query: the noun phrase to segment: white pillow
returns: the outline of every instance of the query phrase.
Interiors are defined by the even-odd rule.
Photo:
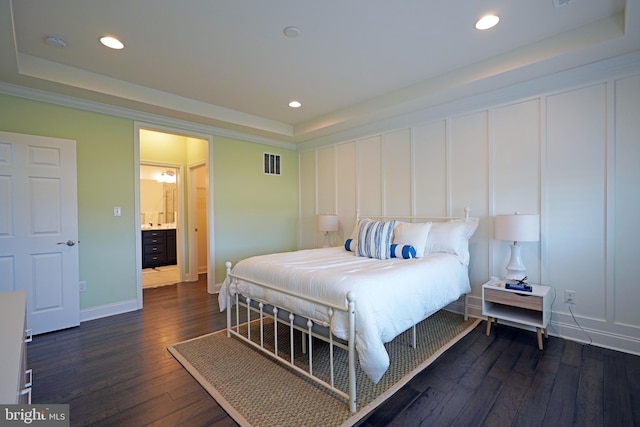
[[[392,235],[395,221],[382,221],[360,220],[358,230],[357,245],[355,249],[356,255],[372,258],[385,259],[391,258],[390,248]]]
[[[423,257],[425,253],[425,248],[429,232],[432,226],[432,222],[422,223],[418,223],[396,222],[394,230],[393,244],[414,246],[417,258]]]
[[[433,223],[429,232],[425,249],[425,253],[449,253],[457,256],[463,264],[468,265],[470,259],[468,244],[469,240],[477,228],[478,222],[478,218],[471,218],[464,220],[456,220],[445,222],[437,222]]]

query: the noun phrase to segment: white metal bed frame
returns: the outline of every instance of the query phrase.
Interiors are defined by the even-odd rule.
[[[355,341],[356,301],[354,292],[347,293],[347,306],[340,306],[282,289],[272,285],[237,275],[232,272],[232,262],[225,262],[226,273],[229,286],[227,297],[227,337],[235,336],[253,347],[275,359],[315,382],[327,388],[346,400],[352,413],[356,413],[356,385],[355,360],[356,356]],[[244,281],[263,288],[276,291],[325,307],[329,322],[304,316],[299,316],[303,321],[297,321],[296,314],[283,307],[279,307],[271,302],[239,294],[237,290],[237,281]],[[312,341],[314,337],[329,344],[329,382],[313,374],[313,348]],[[336,388],[334,374],[334,351],[335,347],[348,351],[348,391]],[[346,343],[331,334],[333,320],[336,312],[344,312],[348,317],[348,330]],[[308,370],[302,369],[294,363],[294,330],[302,332],[302,352],[308,354]],[[278,340],[278,324],[289,324],[290,355],[288,359],[279,355]],[[273,350],[264,345],[264,318],[272,318],[274,325],[274,335]],[[417,221],[446,221],[454,219],[469,219],[469,208],[465,208],[465,217],[393,217],[395,219]],[[253,321],[259,321],[259,343],[251,338],[251,329],[248,324]],[[242,309],[246,310],[246,337],[241,331],[241,322],[240,313]],[[468,320],[468,294],[464,294],[464,319]],[[412,347],[416,349],[416,326],[412,325]],[[314,331],[314,326],[327,328],[329,333],[325,335]],[[235,325],[232,324],[231,306],[235,303]],[[391,217],[366,216],[371,219],[390,219]],[[257,313],[258,318],[252,318],[251,313]]]

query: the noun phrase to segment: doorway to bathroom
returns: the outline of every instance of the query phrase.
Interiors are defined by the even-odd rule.
[[[212,235],[213,222],[211,205],[213,196],[209,186],[212,165],[208,160],[212,145],[211,136],[187,134],[172,129],[136,123],[136,165],[138,180],[136,194],[136,203],[138,230],[137,242],[140,271],[138,278],[138,298],[142,302],[142,288],[168,285],[180,282],[195,282],[206,278],[208,289],[215,289],[215,278],[213,274],[213,249],[207,236]]]
[[[182,198],[182,191],[178,184],[183,182],[181,170],[182,166],[178,164],[147,163],[140,161],[140,219],[142,239],[142,287],[147,288],[174,284],[180,282],[182,277],[178,259],[178,243],[177,239],[179,224],[178,218],[183,214],[179,202]]]

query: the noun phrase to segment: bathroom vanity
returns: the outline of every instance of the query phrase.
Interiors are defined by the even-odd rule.
[[[149,229],[147,230],[142,230],[142,268],[151,268],[169,265],[177,265],[176,229]]]

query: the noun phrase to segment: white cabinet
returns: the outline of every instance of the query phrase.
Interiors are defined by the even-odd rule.
[[[504,281],[492,280],[482,285],[482,314],[488,317],[486,335],[490,335],[491,323],[500,319],[536,327],[539,349],[543,350],[542,335],[543,328],[547,338],[547,327],[551,314],[551,300],[549,296],[550,286],[532,284],[532,292],[528,292],[508,289],[504,288]]]
[[[24,291],[0,293],[0,358],[1,362],[0,367],[0,403],[5,404],[31,404],[31,371],[26,369],[26,343],[32,339],[26,330],[26,296]]]

